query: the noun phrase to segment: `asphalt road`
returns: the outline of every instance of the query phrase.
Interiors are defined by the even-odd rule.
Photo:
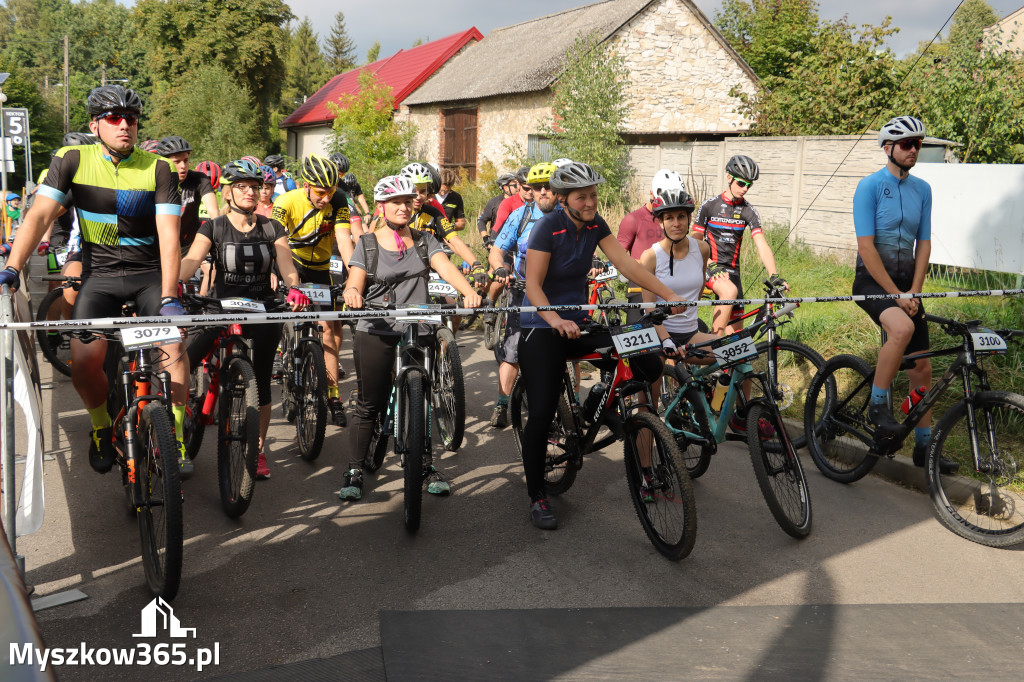
[[[348,438],[344,430],[329,426],[323,454],[312,464],[298,458],[293,429],[275,408],[268,449],[272,479],[258,483],[253,505],[241,520],[227,519],[219,507],[213,439],[208,437],[197,460],[197,475],[185,483],[185,572],[173,609],[182,626],[197,630],[188,647],[219,647],[219,665],[198,673],[191,667],[164,668],[63,666],[57,672],[63,680],[196,679],[380,647],[383,611],[685,607],[705,610],[776,605],[791,617],[814,605],[1019,604],[1024,600],[1024,553],[991,549],[962,540],[942,528],[926,495],[872,476],[847,487],[825,480],[805,457],[813,504],[814,528],[807,540],[795,541],[777,527],[760,495],[745,447],[729,444],[714,458],[709,473],[694,482],[700,524],[694,552],[678,564],[666,560],[650,546],[629,502],[619,445],[588,457],[573,489],[554,501],[561,527],[555,532],[536,531],[529,522],[522,470],[510,429],[496,432],[487,426],[495,390],[494,362],[477,331],[460,335],[467,385],[467,435],[463,448],[436,461],[455,484],[452,498],[424,498],[422,529],[412,537],[402,527],[401,473],[392,454],[359,503],[341,503],[336,496],[347,460]],[[18,543],[37,597],[79,588],[89,599],[37,613],[49,647],[130,647],[139,644],[140,610],[151,600],[144,584],[136,522],[126,514],[118,478],[94,473],[87,463],[88,418],[67,378],[53,375],[43,361],[44,404],[46,520],[42,530]],[[841,670],[856,670],[847,648],[834,641],[823,655]],[[775,635],[737,629],[734,634],[754,652],[768,646]],[[756,678],[756,661],[739,656],[727,676]],[[910,648],[926,628],[920,623],[903,633]],[[342,358],[351,371],[351,344],[345,340]],[[356,384],[351,373],[342,383],[343,396]],[[698,671],[679,670],[679,677],[698,676]]]

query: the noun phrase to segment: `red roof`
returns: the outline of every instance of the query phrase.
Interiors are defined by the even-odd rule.
[[[296,110],[280,123],[281,128],[315,125],[330,122],[336,117],[327,107],[328,102],[337,103],[340,97],[347,94],[358,94],[358,77],[365,70],[373,71],[381,81],[392,88],[396,107],[438,69],[469,42],[483,40],[482,34],[474,27],[462,32],[406,50],[402,50],[391,56],[335,76]]]

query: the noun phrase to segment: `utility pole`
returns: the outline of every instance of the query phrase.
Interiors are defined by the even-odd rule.
[[[101,86],[105,86],[106,84],[106,68],[105,64],[101,64]]]
[[[69,131],[69,41],[68,34],[63,37],[64,47],[64,61],[63,70],[64,90],[63,96],[64,110],[64,132],[66,135]]]

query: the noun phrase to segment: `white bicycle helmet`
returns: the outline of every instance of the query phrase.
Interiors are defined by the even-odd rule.
[[[568,166],[572,164],[573,162],[571,159],[565,158],[554,159],[553,163],[560,168]]]
[[[656,196],[663,191],[672,189],[676,189],[685,191],[685,183],[681,174],[676,171],[665,169],[660,169],[654,176],[652,182],[652,194]]]
[[[883,126],[879,132],[878,138],[880,147],[887,142],[894,142],[902,139],[913,138],[918,138],[923,139],[925,136],[925,126],[919,119],[909,116],[899,116],[892,119]]]
[[[373,196],[375,202],[381,202],[400,197],[413,197],[417,196],[416,188],[411,179],[405,176],[397,175],[383,177],[374,187]]]

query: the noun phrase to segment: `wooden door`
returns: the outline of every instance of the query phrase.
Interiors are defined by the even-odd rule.
[[[442,111],[444,135],[442,153],[442,165],[458,172],[464,168],[469,179],[474,180],[476,176],[477,138],[477,108],[471,108],[447,109]]]

